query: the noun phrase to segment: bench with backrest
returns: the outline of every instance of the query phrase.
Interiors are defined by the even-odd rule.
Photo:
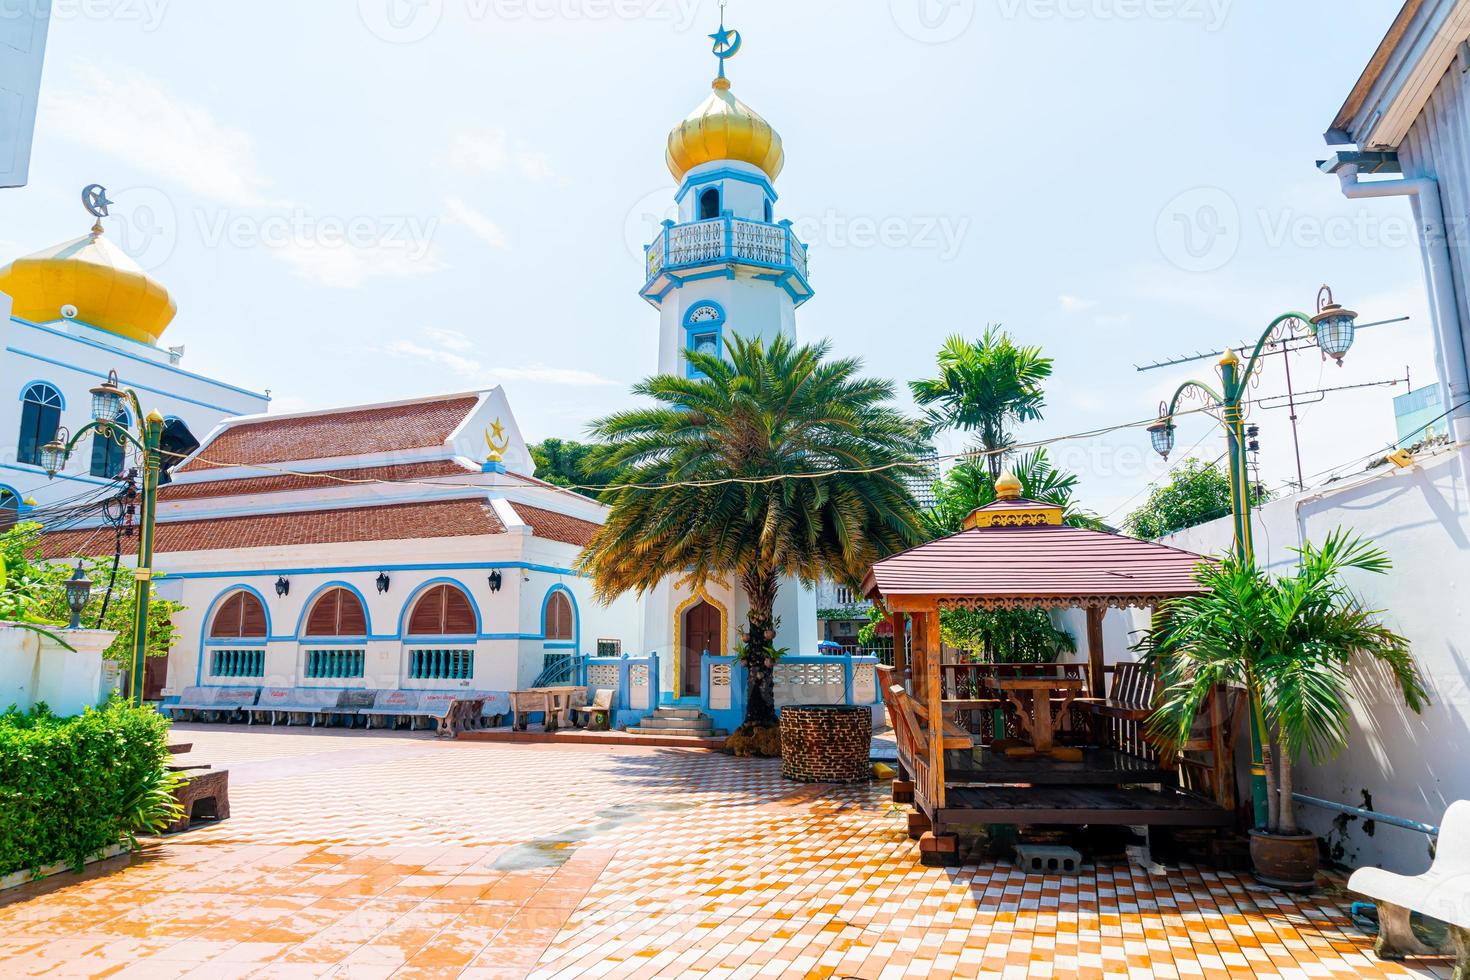
[[[334,718],[342,719],[350,727],[355,725],[357,717],[364,711],[373,707],[381,691],[370,689],[348,689],[338,693],[337,701],[334,707],[323,710],[322,714],[329,721]]]
[[[337,712],[341,691],[312,688],[264,688],[257,702],[247,713],[252,724],[258,717],[266,717],[269,723],[273,725],[284,719],[287,724],[292,724],[295,717],[305,717],[313,727],[320,718],[328,718]]]
[[[471,692],[419,691],[417,712],[410,716],[410,724],[420,718],[435,724],[437,736],[451,737],[461,730],[466,730],[479,723],[483,707],[483,698]]]
[[[188,721],[196,713],[212,708],[220,688],[198,687],[185,687],[178,702],[161,706],[159,710],[177,721]]]
[[[1155,676],[1144,664],[1134,662],[1113,664],[1111,681],[1105,698],[1078,699],[1092,719],[1095,742],[1109,748],[1147,758],[1153,757],[1156,751],[1147,737],[1145,726],[1155,708],[1156,689]]]
[[[573,719],[579,721],[588,731],[606,731],[610,727],[612,699],[615,693],[613,689],[595,689],[591,704],[572,707]]]
[[[1410,913],[1415,912],[1440,920],[1449,926],[1456,959],[1455,978],[1470,977],[1470,800],[1453,802],[1443,816],[1431,869],[1418,876],[1399,875],[1376,867],[1360,868],[1349,877],[1348,889],[1374,900],[1378,907],[1379,931],[1374,950],[1380,958],[1398,960],[1410,955],[1439,955],[1442,951],[1427,946],[1416,937],[1410,926]]]
[[[419,692],[406,690],[383,690],[377,692],[371,706],[358,709],[356,713],[364,718],[367,729],[374,727],[374,719],[386,719],[388,728],[396,727],[398,720],[404,718],[411,718],[420,714],[419,703]]]
[[[475,721],[481,727],[498,727],[510,712],[510,700],[507,692],[489,691],[473,691],[466,696],[482,699],[482,710],[480,718]]]
[[[166,706],[174,720],[196,720],[208,722],[218,719],[230,720],[243,715],[256,701],[260,689],[252,687],[215,687],[211,688],[186,688],[178,703]],[[179,719],[181,712],[186,717]]]

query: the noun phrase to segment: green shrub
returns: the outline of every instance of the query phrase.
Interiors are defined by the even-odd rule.
[[[0,716],[0,876],[64,861],[77,869],[98,852],[116,843],[136,844],[136,834],[160,830],[180,812],[171,795],[181,779],[167,769],[169,722],[152,708],[134,708],[116,697],[105,706],[75,717],[58,718],[42,706],[27,715],[11,710]]]

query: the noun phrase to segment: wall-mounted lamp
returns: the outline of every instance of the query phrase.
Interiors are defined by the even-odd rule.
[[[277,596],[284,597],[289,594],[290,586],[289,580],[283,576],[280,576],[275,584],[275,589]]]
[[[65,592],[67,603],[71,613],[70,630],[81,630],[80,617],[89,601],[92,583],[85,574],[80,560],[72,577],[65,582]]]
[[[492,593],[498,593],[501,589],[503,582],[502,573],[498,570],[494,570],[489,574],[488,579],[489,588]]]
[[[385,572],[380,572],[376,579],[376,586],[378,594],[384,594],[388,592],[390,587],[390,576]]]

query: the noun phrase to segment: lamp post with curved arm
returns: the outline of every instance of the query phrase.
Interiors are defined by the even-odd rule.
[[[72,436],[64,428],[40,450],[40,463],[50,479],[64,469],[79,441],[90,432],[121,445],[131,445],[141,454],[143,465],[142,505],[138,560],[135,572],[134,637],[128,699],[135,705],[141,705],[143,697],[143,678],[147,644],[147,627],[155,532],[156,503],[161,470],[161,443],[165,420],[155,409],[144,417],[136,391],[120,386],[116,371],[110,371],[107,380],[91,390],[93,419]],[[136,435],[118,420],[126,403],[133,408],[131,417],[139,420]]]
[[[1208,409],[1217,409],[1227,437],[1235,554],[1246,563],[1254,559],[1251,517],[1251,497],[1244,428],[1245,404],[1251,380],[1260,368],[1262,355],[1268,344],[1295,336],[1311,335],[1325,356],[1332,357],[1339,366],[1354,342],[1356,313],[1334,302],[1330,288],[1324,285],[1319,291],[1315,316],[1293,311],[1276,316],[1264,330],[1242,369],[1236,350],[1227,348],[1219,363],[1221,387],[1218,391],[1204,382],[1190,380],[1178,387],[1170,401],[1161,405],[1160,419],[1148,429],[1154,449],[1167,459],[1174,446],[1175,429],[1174,418],[1183,399],[1190,397],[1201,399]],[[1262,751],[1264,728],[1259,703],[1251,703],[1252,760],[1252,793],[1256,825],[1266,825],[1268,805]]]

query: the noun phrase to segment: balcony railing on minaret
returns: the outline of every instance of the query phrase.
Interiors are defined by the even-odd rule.
[[[807,247],[795,237],[790,222],[770,223],[727,216],[719,218],[682,224],[665,223],[661,234],[646,248],[647,278],[650,282],[665,270],[732,261],[739,261],[776,269],[792,269],[804,280],[808,274]]]

